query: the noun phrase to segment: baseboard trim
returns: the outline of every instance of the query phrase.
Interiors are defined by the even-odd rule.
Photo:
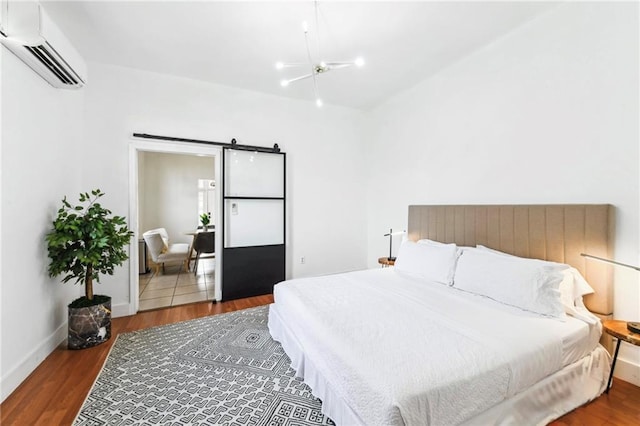
[[[640,387],[640,365],[634,363],[624,358],[618,357],[615,368],[614,375],[615,377]]]
[[[124,304],[112,305],[112,318],[127,316],[135,314],[135,312],[131,314],[131,304],[127,303],[122,303]]]
[[[61,325],[46,339],[32,351],[15,367],[8,372],[4,377],[0,378],[0,402],[4,401],[40,364],[43,360],[53,352],[67,337],[67,323],[66,321]]]

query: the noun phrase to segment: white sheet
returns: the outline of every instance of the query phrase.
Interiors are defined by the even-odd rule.
[[[599,345],[584,357],[550,376],[546,377],[529,388],[494,406],[482,413],[464,422],[463,426],[480,426],[495,425],[508,426],[537,425],[542,426],[601,395],[606,388],[610,367],[611,358],[605,348]]]
[[[584,343],[584,336],[597,334],[586,324],[571,318],[565,322],[535,317],[512,308],[438,284],[429,284],[388,268],[322,277],[294,280],[279,284],[274,289],[275,304],[270,315],[270,329],[275,340],[281,340],[288,354],[295,345],[304,356],[292,356],[293,366],[323,401],[323,411],[340,424],[457,424],[482,412],[580,358],[589,344]]]

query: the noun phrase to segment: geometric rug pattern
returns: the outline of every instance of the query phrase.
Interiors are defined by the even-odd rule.
[[[280,344],[272,339],[267,328],[268,305],[118,335],[101,371],[73,425],[272,425],[276,426],[333,425],[332,421],[321,413],[321,401],[313,396],[309,387],[297,378]]]

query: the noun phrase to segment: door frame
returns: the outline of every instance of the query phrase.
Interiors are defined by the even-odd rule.
[[[138,242],[141,237],[138,232],[139,197],[138,192],[138,157],[140,152],[153,152],[214,157],[214,176],[216,183],[222,182],[221,165],[222,148],[218,146],[190,143],[147,140],[142,140],[132,137],[129,146],[129,227],[134,233],[129,252],[130,275],[129,316],[138,313],[139,303],[139,289],[138,258],[139,254],[138,247]],[[214,296],[216,301],[222,301],[222,278],[221,274],[222,256],[222,250],[217,250],[216,259]],[[218,207],[214,213],[216,225],[222,223],[222,191],[217,190],[216,195]],[[215,247],[222,247],[222,232],[215,232]]]

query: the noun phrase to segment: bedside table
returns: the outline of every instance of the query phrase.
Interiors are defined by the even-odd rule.
[[[382,267],[386,267],[393,266],[395,263],[395,259],[389,260],[388,257],[381,257],[379,258],[378,259],[378,263],[382,265]]]
[[[605,393],[608,393],[610,388],[620,345],[621,342],[624,341],[637,346],[640,346],[640,334],[633,333],[627,329],[627,321],[611,320],[605,320],[603,323],[603,328],[606,333],[618,339],[615,350],[612,362],[610,375],[608,381]]]

